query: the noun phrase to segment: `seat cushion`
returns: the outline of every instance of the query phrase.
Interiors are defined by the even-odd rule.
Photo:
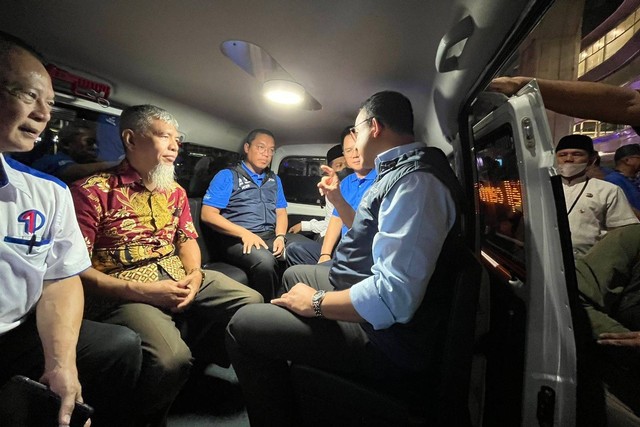
[[[246,274],[243,270],[239,268],[223,262],[209,262],[203,266],[204,269],[216,271],[220,272],[233,279],[245,285],[248,285],[248,278]]]

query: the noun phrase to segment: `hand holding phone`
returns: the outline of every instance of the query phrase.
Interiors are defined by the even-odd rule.
[[[0,417],[3,426],[27,427],[46,426],[58,427],[58,414],[61,402],[60,397],[43,384],[23,376],[15,376],[0,389]],[[83,427],[93,412],[93,408],[84,403],[76,402],[70,423],[70,427]]]

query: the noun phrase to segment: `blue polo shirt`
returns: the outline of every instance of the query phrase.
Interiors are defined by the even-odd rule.
[[[62,152],[57,152],[59,153],[46,155],[35,161],[32,165],[33,168],[52,175],[56,175],[69,165],[77,163],[67,154]]]
[[[224,169],[217,173],[211,182],[209,187],[203,199],[203,204],[221,209],[226,208],[233,190],[234,184],[234,173],[228,169]],[[280,178],[276,174],[276,180],[278,189],[277,193],[276,208],[286,208],[287,204]],[[250,170],[243,160],[242,166],[257,186],[261,186],[267,173],[258,174]]]
[[[355,173],[350,174],[341,181],[340,188],[341,193],[346,202],[356,211],[363,196],[372,185],[377,176],[376,170],[372,169],[366,176],[360,179]],[[342,237],[348,231],[348,227],[343,224],[342,231]],[[334,209],[333,216],[339,217],[337,209]]]
[[[620,187],[623,191],[632,207],[640,211],[640,192],[634,184],[632,180],[625,176],[617,170],[615,170],[605,176],[604,180],[616,185]]]

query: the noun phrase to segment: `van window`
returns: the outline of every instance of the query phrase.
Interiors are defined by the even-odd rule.
[[[479,223],[483,250],[493,257],[502,264],[516,271],[522,271],[525,265],[524,226],[522,203],[522,193],[511,126],[504,125],[484,137],[477,142],[476,159],[478,178],[476,189],[479,202]]]
[[[189,197],[202,198],[207,190],[212,179],[220,170],[234,166],[240,161],[241,157],[239,153],[193,143],[186,142],[181,144],[178,156],[175,163],[176,180],[186,191]]]
[[[99,159],[105,161],[116,161],[124,155],[124,149],[121,142],[118,127],[118,116],[109,113],[89,110],[84,108],[63,104],[57,102],[51,113],[51,118],[45,129],[37,140],[32,150],[28,152],[13,153],[12,157],[25,164],[30,165],[35,161],[46,155],[52,155],[57,153],[59,149],[58,133],[66,126],[72,123],[84,122],[88,127],[95,129],[97,153]]]
[[[305,204],[320,205],[324,204],[324,200],[320,195],[318,191],[317,185],[321,178],[322,174],[321,165],[326,164],[326,158],[317,156],[290,156],[284,158],[280,163],[278,171],[278,175],[281,179],[286,199],[290,203],[300,203]]]

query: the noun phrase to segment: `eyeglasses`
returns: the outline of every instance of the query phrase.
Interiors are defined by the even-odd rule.
[[[354,127],[349,128],[349,131],[351,136],[355,141],[357,138],[358,133],[357,128],[362,124],[370,121],[375,117],[370,117],[366,119],[365,119],[362,121],[353,126]]]
[[[11,95],[17,98],[27,105],[32,105],[41,102],[43,99],[37,92],[32,90],[19,88],[12,88],[5,85],[1,86]],[[53,99],[43,100],[43,102],[48,111],[51,111],[55,103]]]
[[[263,154],[267,153],[268,155],[273,156],[275,151],[275,148],[266,146],[261,144],[260,144],[255,145],[255,146],[258,153]]]

